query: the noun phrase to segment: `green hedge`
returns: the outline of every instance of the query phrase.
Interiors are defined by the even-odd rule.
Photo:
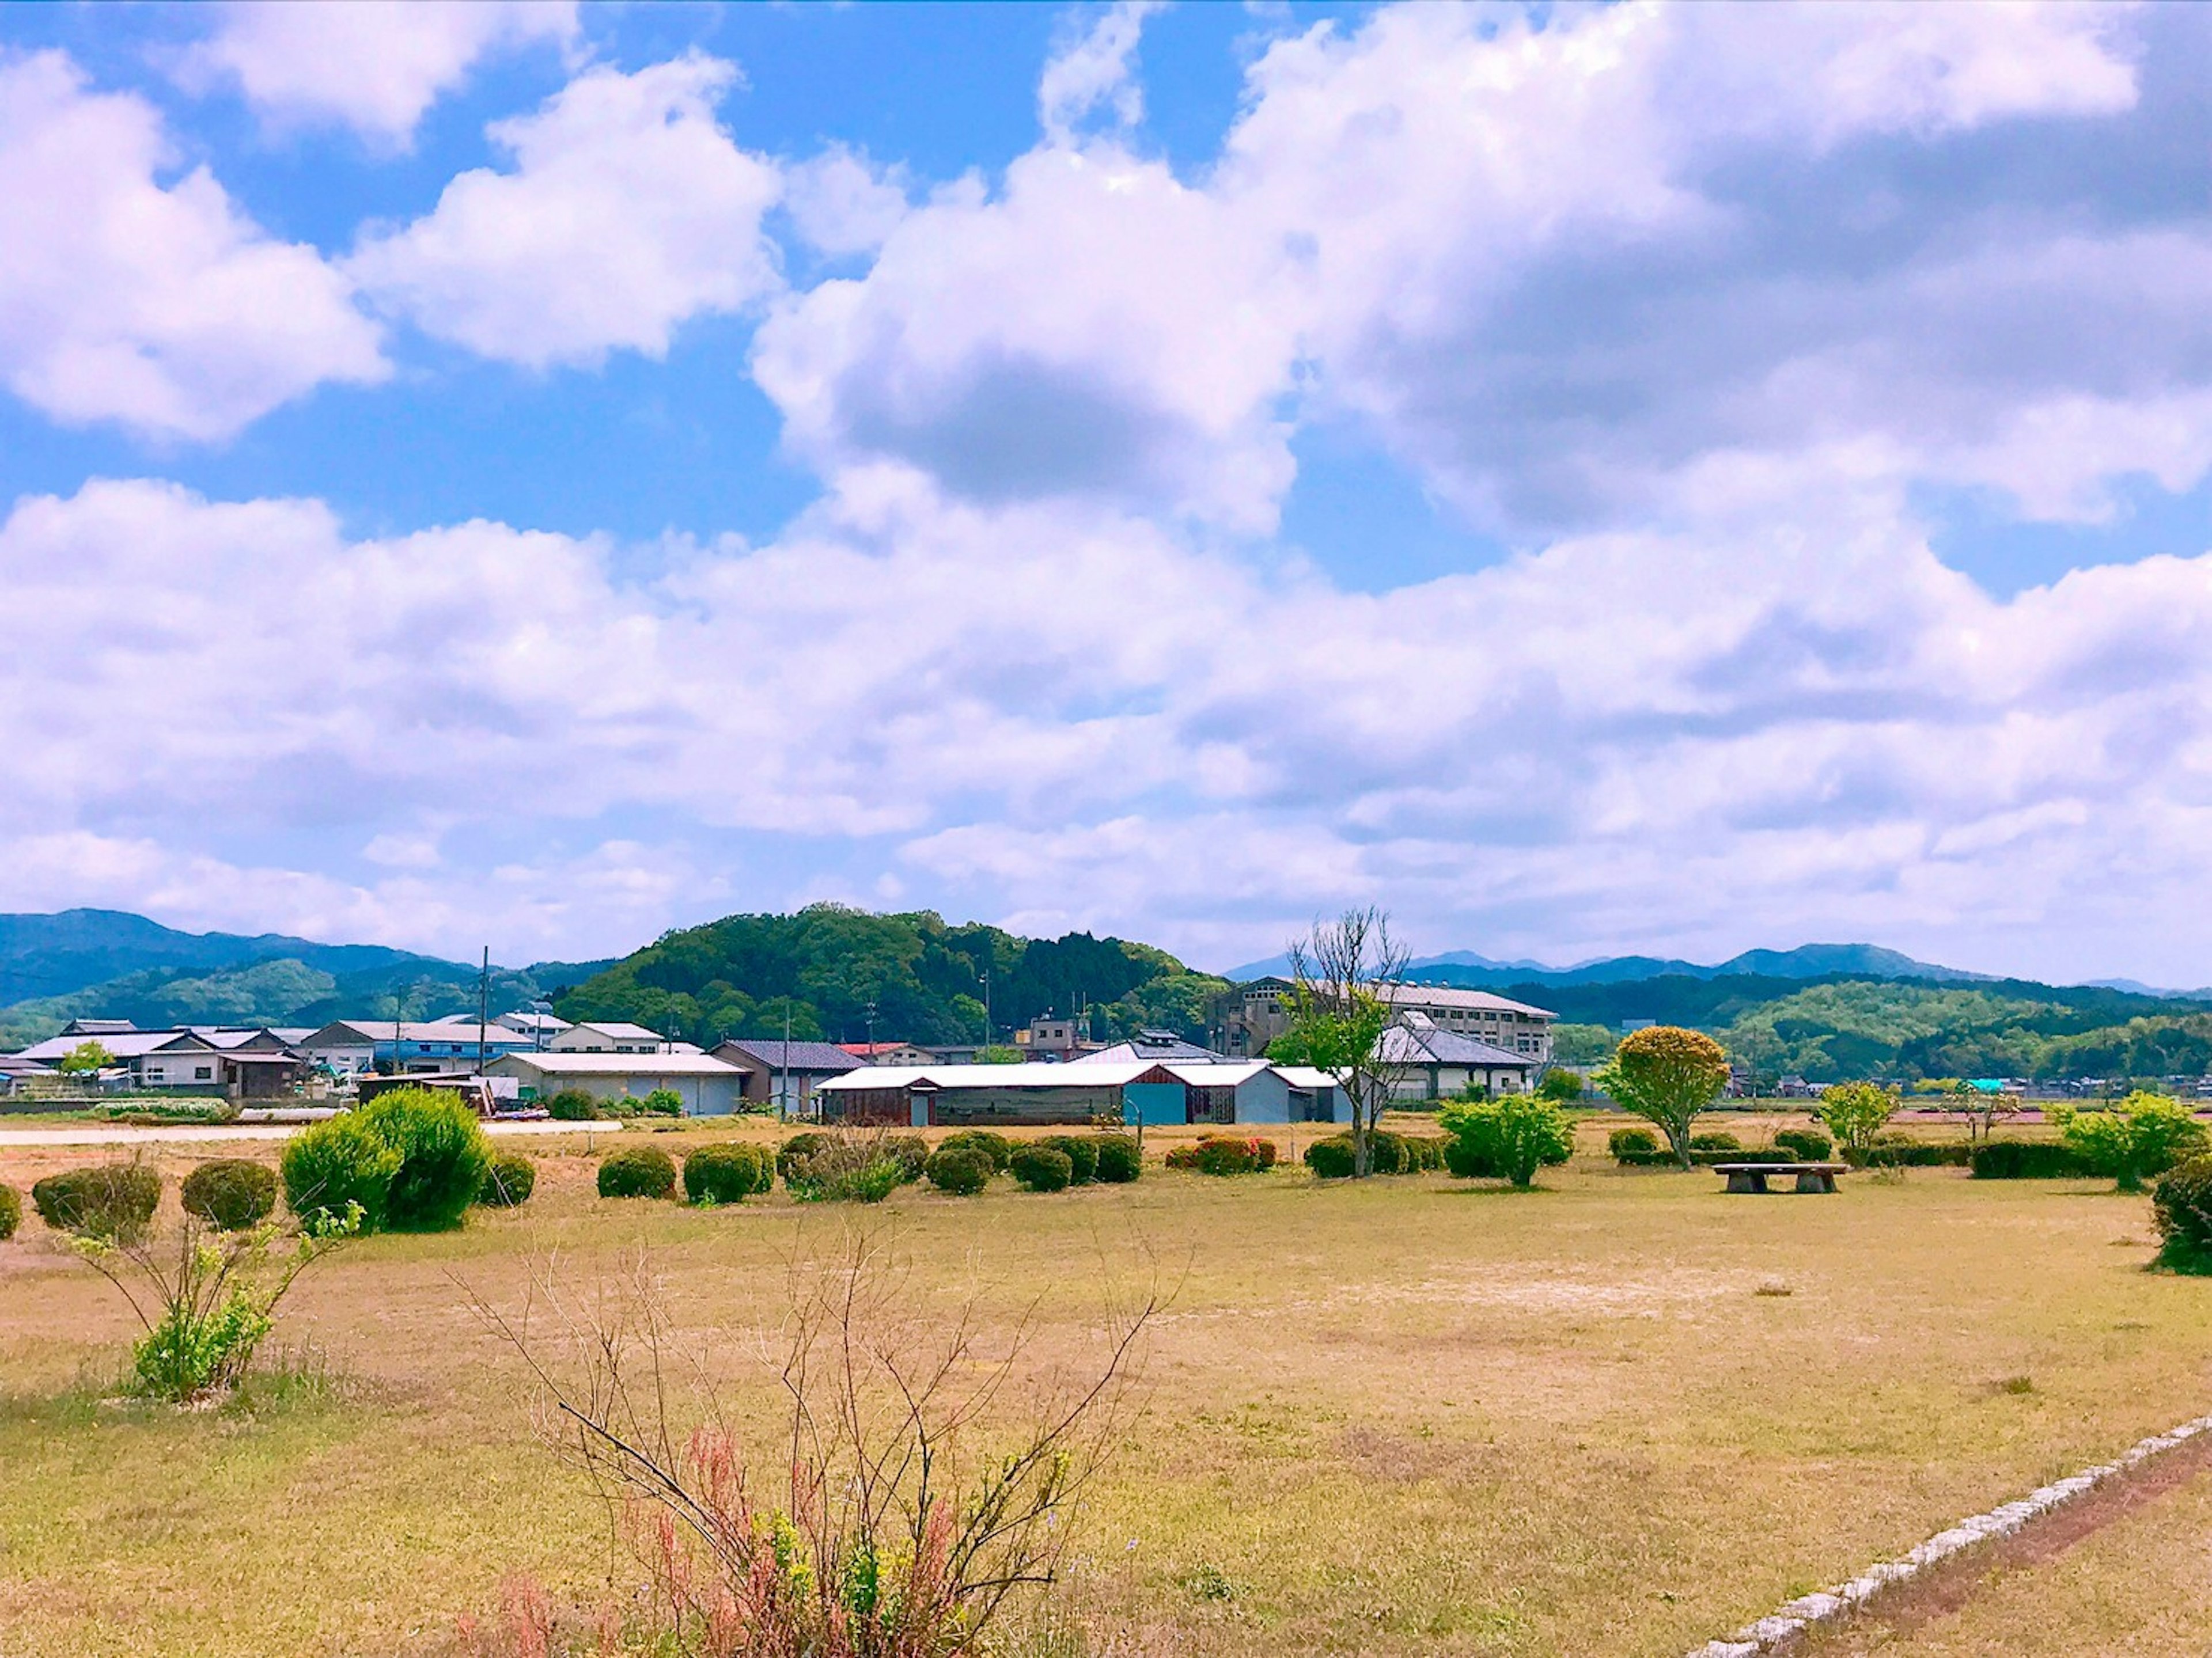
[[[1024,1145],[1013,1152],[1009,1167],[1015,1180],[1024,1187],[1034,1192],[1056,1192],[1069,1187],[1073,1178],[1073,1162],[1065,1151],[1041,1144]]]
[[[1878,1133],[1865,1150],[1844,1147],[1843,1159],[1857,1168],[1937,1167],[1969,1167],[1974,1146],[1965,1141],[1932,1142],[1917,1140],[1900,1133]]]
[[[0,1182],[0,1242],[12,1237],[20,1226],[21,1213],[21,1200],[20,1193],[10,1185]]]
[[[535,1168],[530,1158],[511,1151],[500,1151],[490,1159],[477,1202],[489,1207],[517,1207],[527,1201],[534,1190]]]
[[[682,1178],[687,1199],[696,1204],[730,1205],[741,1202],[745,1197],[770,1191],[775,1179],[775,1157],[764,1148],[744,1143],[732,1142],[701,1145],[690,1151],[684,1159]]]
[[[969,1128],[948,1136],[939,1144],[938,1151],[972,1149],[981,1151],[990,1159],[995,1172],[1007,1171],[1015,1147],[1013,1142],[1006,1137],[988,1130]]]
[[[1772,1138],[1775,1148],[1791,1153],[1797,1160],[1809,1162],[1828,1161],[1833,1155],[1833,1141],[1829,1134],[1814,1128],[1786,1128],[1776,1132]]]
[[[2159,1263],[2173,1270],[2197,1274],[2212,1273],[2212,1157],[2187,1161],[2169,1170],[2154,1185],[2153,1198],[2154,1217],[2162,1238]]]
[[[931,1185],[951,1195],[969,1196],[981,1193],[996,1170],[987,1151],[971,1145],[942,1146],[926,1161],[925,1174]]]
[[[2084,1177],[2096,1173],[2073,1148],[2058,1142],[1990,1140],[1973,1149],[1970,1163],[1975,1179],[2031,1179]]]
[[[641,1197],[660,1199],[672,1196],[677,1182],[677,1167],[667,1153],[656,1147],[644,1146],[618,1149],[606,1155],[597,1172],[597,1188],[600,1197],[614,1199]]]
[[[180,1193],[183,1208],[223,1231],[240,1231],[256,1225],[273,1212],[276,1199],[276,1179],[274,1171],[264,1164],[246,1159],[218,1159],[199,1164],[184,1181]]]
[[[1170,1151],[1164,1159],[1166,1168],[1219,1176],[1261,1172],[1273,1168],[1278,1158],[1278,1150],[1272,1140],[1255,1136],[1206,1135],[1194,1144],[1181,1145]]]
[[[1689,1159],[1693,1167],[1708,1167],[1726,1163],[1779,1164],[1806,1160],[1778,1148],[1772,1146],[1732,1150],[1706,1148],[1692,1150]],[[1663,1149],[1653,1151],[1616,1155],[1616,1160],[1626,1168],[1680,1168],[1680,1163],[1672,1151]]]
[[[147,1230],[159,1205],[163,1181],[157,1169],[131,1162],[68,1170],[35,1182],[32,1193],[33,1206],[48,1227],[81,1236],[112,1239],[135,1237]]]
[[[1098,1168],[1098,1151],[1095,1138],[1085,1136],[1060,1136],[1044,1139],[1039,1143],[1060,1151],[1069,1157],[1072,1169],[1071,1182],[1078,1186],[1091,1183],[1096,1180]]]
[[[1096,1178],[1100,1183],[1127,1183],[1136,1181],[1141,1175],[1142,1162],[1139,1147],[1133,1138],[1118,1133],[1098,1136],[1095,1142],[1097,1159]]]

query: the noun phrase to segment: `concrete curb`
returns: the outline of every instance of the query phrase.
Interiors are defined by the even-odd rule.
[[[1986,1512],[1968,1518],[1927,1540],[1899,1559],[1879,1564],[1850,1582],[1798,1599],[1735,1633],[1693,1649],[1686,1658],[1764,1658],[1821,1625],[1845,1617],[1887,1590],[1971,1548],[2017,1533],[2027,1524],[2086,1495],[2111,1479],[2212,1430],[2212,1416],[2204,1416],[2136,1443],[2112,1462],[2093,1467]]]

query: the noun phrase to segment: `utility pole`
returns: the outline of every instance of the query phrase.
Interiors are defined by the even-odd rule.
[[[878,1010],[877,1003],[872,1000],[866,1005],[865,1013],[866,1043],[869,1052],[868,1057],[871,1064],[874,1060],[874,1029]]]
[[[792,1015],[789,1001],[787,997],[783,1043],[780,1056],[779,1079],[777,1088],[779,1115],[786,1119],[789,1118],[789,1048],[792,1038]]]
[[[480,1078],[484,1072],[488,1040],[489,949],[487,944],[483,947],[479,987],[479,1029],[477,1056],[477,1074]]]
[[[993,1029],[991,1013],[991,999],[990,974],[987,971],[981,975],[984,1012],[983,1030],[983,1046],[988,1048],[991,1044]]]

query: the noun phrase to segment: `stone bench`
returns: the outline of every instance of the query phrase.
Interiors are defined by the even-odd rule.
[[[1726,1190],[1730,1193],[1768,1193],[1770,1188],[1767,1182],[1770,1176],[1786,1175],[1795,1176],[1795,1192],[1834,1193],[1836,1175],[1846,1171],[1848,1165],[1838,1163],[1735,1163],[1711,1165],[1727,1179]]]

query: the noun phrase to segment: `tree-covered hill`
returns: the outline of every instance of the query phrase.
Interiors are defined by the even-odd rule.
[[[1816,981],[1747,975],[1707,978],[1670,975],[1632,983],[1515,987],[1506,993],[1554,1009],[1580,1033],[1599,1026],[1617,1034],[1624,1020],[1649,1019],[1703,1029],[1718,1036],[1735,1059],[1765,1074],[1798,1074],[1814,1081],[2005,1076],[2039,1078],[2193,1076],[2212,1072],[2212,1013],[2201,1004],[2098,987],[2056,987],[2022,981],[1994,981],[1972,985],[1835,977]]]
[[[943,1043],[982,1040],[987,975],[992,1028],[1000,1036],[1039,1014],[1090,1009],[1101,1037],[1157,1027],[1202,1035],[1206,999],[1226,986],[1152,946],[1078,932],[1054,939],[1027,939],[980,923],[951,926],[933,912],[880,915],[834,904],[815,904],[792,914],[743,914],[675,932],[555,998],[563,1018],[622,1018],[705,1044],[730,1035],[781,1036],[788,1022],[793,1036],[830,1041],[890,1040]]]

